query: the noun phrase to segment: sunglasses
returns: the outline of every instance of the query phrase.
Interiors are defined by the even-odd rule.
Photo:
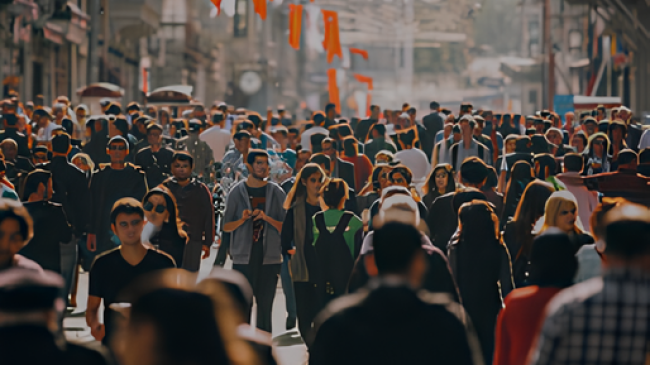
[[[113,145],[109,146],[109,150],[115,150],[122,151],[126,150],[126,146],[119,144],[121,145]]]
[[[159,214],[161,214],[165,212],[167,208],[166,207],[165,205],[156,205],[155,208],[155,212]],[[148,212],[151,212],[153,209],[154,211],[154,204],[150,202],[148,202],[144,204],[143,209]]]

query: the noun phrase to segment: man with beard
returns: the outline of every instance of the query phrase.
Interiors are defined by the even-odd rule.
[[[191,177],[194,163],[192,156],[186,152],[176,152],[172,159],[171,171],[173,176],[166,180],[163,185],[168,188],[176,200],[179,218],[184,224],[184,229],[189,237],[183,258],[183,263],[177,263],[178,266],[195,273],[199,270],[201,258],[204,259],[210,256],[210,248],[215,238],[215,212],[211,195],[206,185]]]
[[[149,188],[155,187],[164,181],[170,174],[171,159],[172,159],[174,152],[172,149],[162,146],[162,134],[163,130],[161,126],[157,124],[150,124],[147,128],[147,139],[149,147],[144,148],[138,152],[135,158],[135,164],[140,167],[146,172]]]
[[[141,201],[147,191],[146,174],[131,164],[126,164],[125,160],[129,151],[128,142],[122,136],[115,136],[109,142],[106,149],[111,161],[110,165],[102,166],[93,176],[90,183],[90,204],[91,212],[88,230],[87,249],[92,252],[104,252],[118,245],[119,241],[114,240],[114,235],[110,232],[109,215],[114,203],[122,198],[129,197]]]
[[[282,206],[287,195],[277,184],[267,181],[269,173],[269,157],[267,152],[263,150],[251,150],[247,157],[247,166],[250,171],[248,178],[234,186],[227,198],[224,216],[224,232],[233,232],[230,247],[230,253],[233,260],[233,268],[246,276],[252,286],[257,305],[257,328],[272,333],[271,317],[272,307],[282,260],[280,234],[286,213]]]

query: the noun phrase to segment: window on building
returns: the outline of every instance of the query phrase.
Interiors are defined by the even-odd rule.
[[[234,37],[243,37],[247,36],[248,26],[248,0],[236,0],[236,6],[234,18]]]

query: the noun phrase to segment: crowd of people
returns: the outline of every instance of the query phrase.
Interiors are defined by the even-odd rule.
[[[254,364],[276,363],[271,337],[273,308],[279,280],[286,302],[286,330],[297,328],[308,350],[310,364],[563,364],[645,364],[650,355],[648,312],[650,301],[650,134],[628,108],[598,108],[575,115],[544,110],[530,116],[499,114],[463,103],[457,115],[433,101],[422,119],[409,103],[394,111],[371,106],[368,118],[341,118],[334,103],[299,120],[280,107],[266,115],[216,102],[208,109],[197,101],[182,110],[101,100],[102,114],[91,115],[86,105],[74,105],[65,97],[58,97],[51,108],[14,97],[2,101],[3,130],[0,134],[0,356],[10,364]],[[62,325],[66,307],[77,307],[78,276],[87,271],[89,279],[85,320],[93,337],[104,345],[100,351],[65,342]],[[201,261],[210,258],[212,248],[218,248],[211,275],[197,283]],[[220,268],[230,258],[233,270]]]

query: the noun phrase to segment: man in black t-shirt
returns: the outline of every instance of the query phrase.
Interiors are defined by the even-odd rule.
[[[147,247],[142,244],[140,239],[144,224],[144,211],[140,202],[132,198],[124,198],[117,201],[113,207],[110,217],[112,230],[122,243],[119,247],[99,255],[93,264],[89,278],[89,293],[86,317],[86,322],[89,327],[94,338],[107,344],[114,329],[113,323],[115,312],[110,309],[110,305],[116,303],[128,303],[133,299],[125,297],[122,291],[132,283],[139,276],[153,271],[171,268],[175,268],[174,260],[167,254]],[[104,324],[100,323],[98,314],[102,299],[104,303]]]

